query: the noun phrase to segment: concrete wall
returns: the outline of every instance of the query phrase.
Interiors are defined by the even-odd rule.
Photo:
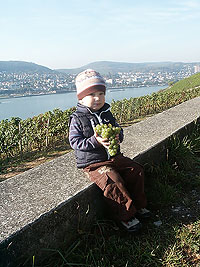
[[[23,173],[0,183],[0,267],[16,267],[18,262],[22,259],[35,255],[42,258],[44,253],[43,248],[49,248],[56,249],[64,242],[69,245],[79,232],[89,227],[97,218],[102,216],[104,208],[103,203],[103,199],[100,190],[88,180],[81,170],[77,170],[74,157],[74,153],[72,152]],[[200,96],[177,106],[124,129],[125,135],[125,140],[122,145],[122,152],[127,156],[136,160],[141,163],[155,163],[165,159],[166,153],[166,145],[168,138],[174,134],[186,135],[195,122],[199,123],[200,113]]]

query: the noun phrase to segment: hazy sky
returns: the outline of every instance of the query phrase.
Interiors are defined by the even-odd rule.
[[[138,62],[174,61],[191,62],[200,61],[200,0],[139,0],[29,0],[0,0],[0,60],[20,60],[37,63],[53,69],[60,68],[76,68],[92,62],[104,60],[109,61]]]

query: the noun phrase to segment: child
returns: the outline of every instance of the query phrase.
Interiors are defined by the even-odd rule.
[[[114,126],[119,126],[111,113],[109,104],[105,103],[105,95],[106,87],[105,82],[99,73],[90,69],[88,69],[78,74],[75,81],[77,92],[78,102],[76,111],[71,116],[69,139],[71,147],[75,150],[76,159],[78,168],[83,168],[83,171],[87,174],[91,181],[96,183],[102,190],[105,198],[112,213],[112,217],[123,225],[126,230],[130,232],[136,232],[141,228],[141,224],[138,218],[146,218],[150,216],[150,212],[145,208],[146,204],[146,198],[144,192],[144,174],[142,166],[129,158],[122,155],[119,147],[116,156],[109,156],[108,152],[109,140],[101,137],[94,131],[94,127],[98,124],[111,124]],[[117,138],[119,143],[123,141],[123,131],[122,128]]]

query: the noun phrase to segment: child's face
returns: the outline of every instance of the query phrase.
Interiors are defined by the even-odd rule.
[[[102,91],[99,91],[92,93],[86,96],[81,100],[80,99],[80,103],[84,105],[85,106],[89,107],[92,111],[98,111],[105,103],[105,93]]]

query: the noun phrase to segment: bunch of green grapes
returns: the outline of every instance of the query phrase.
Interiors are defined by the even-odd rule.
[[[120,133],[121,128],[119,127],[112,126],[111,124],[97,124],[94,129],[96,133],[100,136],[105,139],[108,139],[110,144],[108,148],[108,152],[110,155],[111,156],[115,156],[117,154],[118,146],[119,146],[118,141],[116,138],[116,135]]]

